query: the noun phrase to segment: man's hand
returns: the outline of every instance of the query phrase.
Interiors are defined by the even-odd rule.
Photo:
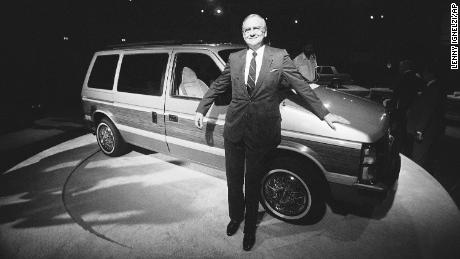
[[[389,108],[392,102],[392,100],[390,99],[384,99],[382,103],[385,108]]]
[[[333,113],[328,113],[324,118],[324,120],[331,128],[335,130],[336,129],[334,125],[333,126],[334,121],[335,123],[348,124],[346,125],[350,124],[350,122],[344,118],[338,115],[332,114]]]
[[[423,132],[419,131],[416,131],[415,140],[419,143],[423,141]]]
[[[195,126],[200,129],[202,129],[203,125],[203,114],[198,112],[197,112],[195,116]]]

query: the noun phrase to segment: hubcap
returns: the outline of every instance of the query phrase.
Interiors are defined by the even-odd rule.
[[[272,212],[282,218],[291,219],[298,219],[303,217],[309,212],[311,204],[311,195],[308,187],[304,181],[297,175],[287,170],[281,169],[276,169],[271,171],[263,178],[261,191],[262,193],[262,202],[271,209]]]
[[[100,146],[103,150],[104,152],[109,153],[113,152],[114,148],[114,138],[113,133],[109,126],[105,124],[100,124],[98,127],[98,133],[97,135]]]

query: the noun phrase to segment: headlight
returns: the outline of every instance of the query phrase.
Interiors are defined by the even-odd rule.
[[[377,164],[377,156],[376,149],[373,145],[369,144],[364,144],[362,150],[361,169],[361,173],[360,182],[365,183],[372,184],[374,179],[375,179],[377,171],[376,162]]]

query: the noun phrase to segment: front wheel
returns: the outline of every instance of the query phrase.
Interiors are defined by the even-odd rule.
[[[126,152],[128,148],[126,143],[121,136],[119,132],[113,123],[107,118],[103,118],[99,123],[96,130],[96,136],[98,144],[101,149],[105,154],[109,156],[113,156],[113,157],[122,155]]]
[[[268,169],[266,174],[262,177],[260,188],[261,202],[266,211],[274,217],[287,222],[297,224],[310,224],[318,222],[325,213],[324,182],[319,176],[317,170],[314,166],[296,160],[292,158],[277,158],[271,164]]]

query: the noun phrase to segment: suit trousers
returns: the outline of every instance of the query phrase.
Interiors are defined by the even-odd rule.
[[[257,220],[259,201],[259,183],[265,169],[264,164],[264,157],[272,148],[260,148],[256,149],[252,148],[246,144],[244,139],[235,143],[225,138],[225,152],[226,172],[228,192],[228,197],[229,215],[231,220],[240,221],[245,220],[244,232],[255,231]],[[243,191],[243,184],[244,186],[244,194]]]

